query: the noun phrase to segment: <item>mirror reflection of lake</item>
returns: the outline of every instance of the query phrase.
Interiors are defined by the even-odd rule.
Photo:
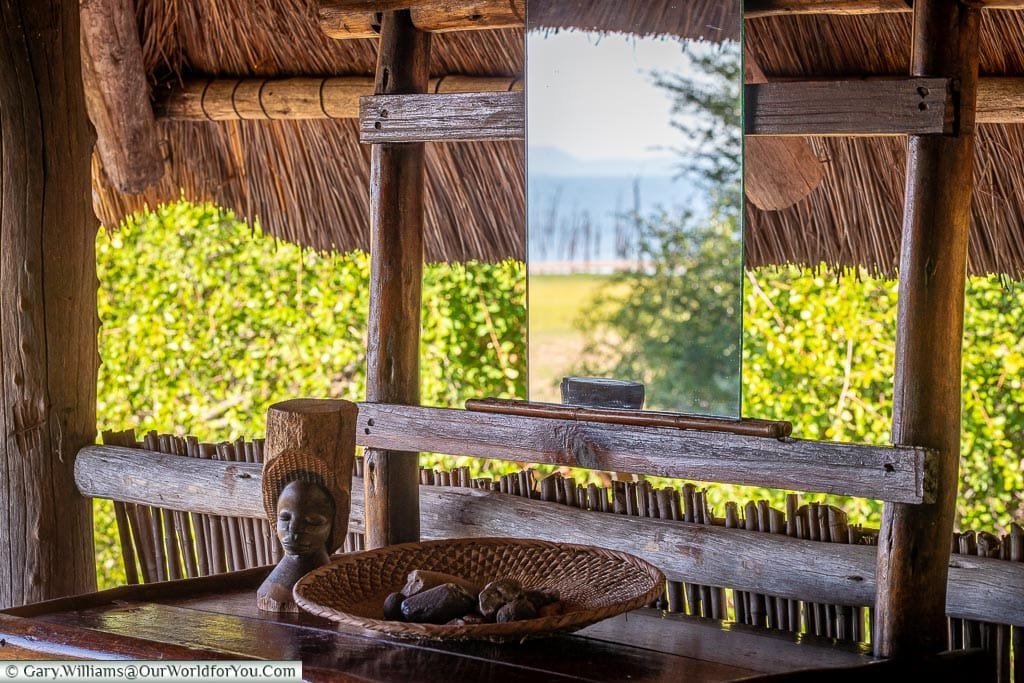
[[[715,122],[713,113],[679,106],[678,82],[690,82],[735,94],[736,122],[739,126],[739,51],[737,43],[689,43],[675,39],[561,30],[528,30],[527,39],[528,162],[528,284],[530,400],[560,402],[559,383],[568,374],[642,381],[647,387],[647,409],[739,416],[742,291],[742,259],[739,169],[725,178],[726,192],[710,188],[706,171],[691,162],[699,154],[714,158],[720,151],[739,159],[737,130],[718,138],[734,142],[735,148],[721,148],[705,136],[696,144],[692,134]],[[704,65],[709,55],[712,61],[735,61],[736,83],[717,83]]]

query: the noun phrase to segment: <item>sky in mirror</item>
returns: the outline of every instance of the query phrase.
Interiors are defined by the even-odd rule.
[[[739,79],[739,46],[577,31],[530,30],[527,35],[529,315],[531,400],[559,402],[559,382],[564,375],[602,376],[643,382],[647,388],[646,408],[738,416],[742,279],[738,168],[725,175],[738,191],[720,193],[699,156],[739,156],[739,136],[720,132],[708,139],[700,130],[721,128],[719,104],[733,104],[738,128],[739,84],[721,82],[731,74]],[[687,87],[718,93],[700,106],[682,104]]]

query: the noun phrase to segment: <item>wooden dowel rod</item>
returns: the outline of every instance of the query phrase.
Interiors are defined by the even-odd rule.
[[[875,655],[887,658],[942,651],[946,645],[945,604],[949,546],[957,497],[961,418],[961,355],[967,251],[973,182],[974,116],[978,76],[980,11],[969,5],[942,0],[918,0],[914,6],[911,75],[950,78],[958,81],[959,116],[953,136],[911,136],[908,143],[907,181],[900,260],[893,424],[893,444],[925,446],[936,450],[936,502],[918,505],[886,503],[878,543]]]
[[[376,144],[371,146],[371,270],[367,360],[367,400],[419,404],[419,339],[423,252],[425,145],[417,144]],[[419,540],[418,453],[393,451],[369,448],[365,453],[366,543],[369,548]],[[430,35],[415,28],[408,10],[383,13],[375,86],[375,94],[421,94],[428,88]]]
[[[465,406],[467,411],[512,415],[640,426],[650,426],[723,432],[751,436],[761,436],[773,438],[783,438],[792,434],[792,424],[788,422],[753,419],[733,419],[649,411],[640,411],[604,408],[591,408],[507,399],[487,398],[467,400]]]

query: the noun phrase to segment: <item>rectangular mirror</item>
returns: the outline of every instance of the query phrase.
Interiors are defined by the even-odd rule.
[[[646,409],[739,417],[740,381],[743,291],[742,223],[741,6],[739,0],[720,2],[645,0],[598,0],[570,3],[530,0],[527,7],[527,112],[529,387],[531,401],[562,402],[562,377],[577,375],[643,383]]]

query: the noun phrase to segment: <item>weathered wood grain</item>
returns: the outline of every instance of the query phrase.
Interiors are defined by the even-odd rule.
[[[150,98],[149,83],[139,40],[134,0],[81,0],[81,24],[82,74],[88,114],[96,130],[96,148],[105,173],[112,184],[121,192],[140,193],[160,180],[164,171],[163,157]]]
[[[808,140],[795,137],[746,136],[743,153],[744,193],[748,200],[761,209],[770,211],[784,209],[800,201],[820,185],[825,173],[826,166],[816,155]],[[744,84],[761,84],[769,82],[748,46],[744,46]]]
[[[354,119],[359,117],[359,101],[361,97],[373,95],[374,81],[372,77],[346,76],[321,78],[305,77],[270,79],[192,79],[174,85],[165,92],[155,106],[158,119],[182,121],[236,120],[307,120]],[[450,75],[430,79],[427,90],[432,93],[522,91],[522,79],[508,77],[481,77]]]
[[[366,374],[367,400],[411,404],[419,404],[419,351],[423,254],[425,145],[421,144],[378,144],[372,145],[370,175],[371,255]],[[390,450],[366,449],[364,466],[367,507],[366,542],[368,548],[419,540],[417,453],[404,449]],[[374,91],[382,95],[411,95],[425,92],[429,79],[430,34],[415,29],[408,11],[384,12]]]
[[[525,97],[519,92],[471,93],[375,96],[363,98],[361,102],[359,132],[363,143],[523,139],[525,128]]]
[[[916,503],[928,497],[927,450],[918,448],[897,448],[788,439],[770,439],[716,432],[605,424],[534,417],[480,413],[450,409],[362,403],[357,424],[357,444],[371,448],[408,449],[623,472],[839,494]]]
[[[321,30],[329,37],[337,39],[368,38],[378,37],[381,32],[381,12],[409,8],[413,25],[420,30],[430,32],[442,32],[523,27],[524,23],[526,0],[468,0],[456,3],[443,0],[404,0],[400,2],[367,2],[363,0],[324,0],[320,3],[319,12]]]
[[[913,0],[746,0],[744,7],[746,19],[768,16],[814,14],[858,15],[888,13],[908,13],[913,11]],[[972,5],[983,9],[1024,10],[1024,0],[975,0]]]
[[[907,176],[899,273],[897,331],[893,415],[893,440],[895,444],[925,446],[936,450],[936,501],[926,505],[886,504],[879,539],[878,572],[880,586],[876,604],[875,653],[883,658],[939,652],[946,648],[947,628],[944,611],[949,552],[957,499],[961,430],[961,354],[968,238],[973,182],[975,96],[978,82],[980,11],[970,6],[938,0],[916,0],[911,69],[913,76],[953,78],[958,82],[959,116],[952,136],[911,136],[908,143]]]
[[[81,79],[78,4],[48,0],[0,0],[0,171],[0,432],[0,608],[95,589],[91,504],[76,492],[71,464],[78,449],[94,441],[96,433],[97,322],[95,242],[97,226],[91,207],[90,163],[94,139],[86,115]]]
[[[596,512],[478,489],[420,486],[422,536],[426,539],[497,536],[538,538],[551,541],[594,544],[638,555],[657,565],[671,579],[833,604],[868,605],[874,600],[875,547],[820,542],[724,527]],[[257,464],[210,461],[111,446],[90,446],[80,451],[76,468],[77,483],[85,495],[209,514],[261,517],[260,468]],[[958,554],[949,560],[949,612],[952,616],[1024,625],[1024,564]],[[349,530],[357,533],[364,528],[362,487],[354,480]]]
[[[673,428],[720,432],[770,438],[788,437],[792,431],[792,424],[788,422],[747,418],[736,419],[655,411],[648,411],[614,408],[588,407],[507,399],[488,398],[467,400],[465,406],[468,411],[512,415],[640,426],[669,427]]]
[[[976,123],[992,123],[1003,124],[1012,123],[1019,124],[1024,123],[1024,78],[1018,77],[990,77],[978,79]]]
[[[821,81],[784,81],[745,85],[745,131],[747,135],[872,135],[932,134],[949,133],[952,129],[954,103],[949,91],[949,80],[940,78],[907,78],[903,79],[873,79]]]

